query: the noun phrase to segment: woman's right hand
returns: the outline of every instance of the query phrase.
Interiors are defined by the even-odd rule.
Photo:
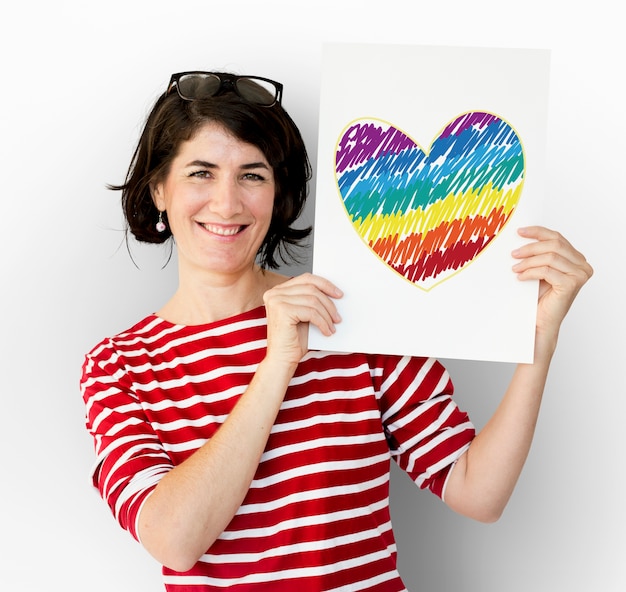
[[[267,320],[268,340],[266,360],[288,365],[294,369],[308,350],[308,328],[310,323],[316,326],[324,335],[328,336],[335,332],[335,325],[341,321],[334,300],[344,295],[333,283],[309,272],[281,283],[264,293]]]
[[[268,323],[268,343],[266,357],[259,365],[249,385],[216,433],[188,458],[165,475],[142,507],[138,522],[139,535],[144,546],[161,563],[177,571],[189,571],[228,525],[244,500],[255,474],[290,381],[300,360],[307,351],[307,330],[310,322],[326,335],[332,334],[340,318],[333,300],[343,295],[332,283],[318,276],[305,274],[274,286],[264,294]]]

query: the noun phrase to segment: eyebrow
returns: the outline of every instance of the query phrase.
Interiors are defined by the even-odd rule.
[[[195,166],[207,168],[220,168],[217,164],[202,160],[195,160],[188,163],[187,166]],[[241,169],[248,170],[259,168],[270,170],[267,164],[261,161],[257,162],[247,163],[240,167]]]

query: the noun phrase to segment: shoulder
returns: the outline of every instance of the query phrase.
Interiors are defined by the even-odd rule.
[[[175,324],[160,317],[155,314],[151,314],[127,329],[102,339],[85,355],[86,365],[93,364],[134,367],[138,364],[149,364],[164,358],[182,356],[198,351],[205,351],[208,355],[212,349],[251,342],[255,343],[266,338],[266,320],[264,307],[259,307],[244,313],[212,323],[197,325],[189,325]]]
[[[102,339],[91,348],[86,355],[86,357],[97,357],[102,351],[120,346],[123,347],[148,339],[162,330],[164,324],[168,324],[154,314],[151,314],[141,320],[125,330],[117,333],[112,334]]]

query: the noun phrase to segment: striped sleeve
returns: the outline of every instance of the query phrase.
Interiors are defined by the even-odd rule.
[[[448,373],[438,361],[432,358],[391,357],[385,358],[378,357],[372,367],[377,375],[373,377],[381,410],[384,428],[393,458],[420,488],[427,488],[442,498],[446,479],[452,466],[467,449],[475,435],[475,429],[467,414],[459,409],[452,397],[453,385]]]
[[[82,396],[86,407],[86,426],[94,441],[96,459],[92,472],[93,484],[107,503],[119,524],[138,540],[137,520],[141,506],[160,480],[172,467],[172,462],[146,417],[139,401],[132,391],[132,385],[114,349],[105,342],[85,357],[80,384]]]

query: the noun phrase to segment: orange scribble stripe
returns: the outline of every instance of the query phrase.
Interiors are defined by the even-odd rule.
[[[512,212],[505,212],[503,206],[491,212],[488,216],[476,216],[470,219],[445,221],[425,234],[421,233],[410,234],[399,240],[399,235],[388,236],[375,241],[370,241],[370,246],[376,253],[380,257],[392,266],[408,264],[431,254],[451,250],[455,244],[460,243],[466,244],[478,240],[489,242],[506,223]]]

